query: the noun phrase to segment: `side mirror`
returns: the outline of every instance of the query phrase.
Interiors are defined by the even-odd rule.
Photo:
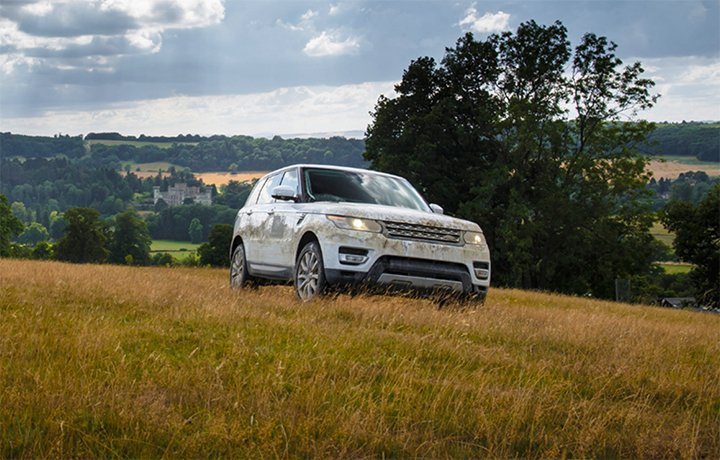
[[[297,196],[296,191],[293,187],[286,185],[281,185],[272,189],[271,194],[272,198],[284,201],[297,201]]]
[[[444,214],[444,209],[440,206],[436,204],[432,203],[429,206],[431,209],[433,213],[440,214]]]

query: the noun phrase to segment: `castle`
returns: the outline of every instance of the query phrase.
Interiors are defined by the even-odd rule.
[[[161,199],[167,203],[171,207],[184,204],[186,199],[192,199],[195,204],[212,205],[212,194],[211,189],[194,186],[189,186],[185,183],[179,183],[168,187],[168,192],[161,192],[159,186],[153,186],[153,201],[155,205]]]

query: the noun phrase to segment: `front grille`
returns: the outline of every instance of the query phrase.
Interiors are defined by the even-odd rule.
[[[383,221],[388,237],[392,238],[432,242],[436,242],[450,244],[458,244],[461,239],[461,231],[459,230],[413,224]]]

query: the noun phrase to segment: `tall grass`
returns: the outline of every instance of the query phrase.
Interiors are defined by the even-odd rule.
[[[720,457],[720,316],[509,290],[492,290],[485,306],[475,311],[438,311],[428,302],[392,297],[337,297],[306,305],[297,303],[290,288],[269,287],[239,292],[229,291],[224,270],[140,268],[0,260],[0,457],[558,457]]]

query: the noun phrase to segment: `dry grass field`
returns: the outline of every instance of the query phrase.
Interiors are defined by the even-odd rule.
[[[704,171],[710,176],[720,176],[720,163],[702,162],[697,160],[693,157],[664,157],[664,160],[651,160],[648,169],[653,173],[653,177],[658,180],[662,177],[673,180],[677,179],[679,174],[691,171]]]
[[[248,182],[259,178],[267,174],[267,171],[243,171],[232,174],[234,173],[226,172],[215,172],[195,173],[195,176],[202,180],[207,185],[213,184],[217,187],[224,185],[231,181]]]
[[[0,259],[0,458],[136,457],[231,458],[296,457],[356,458],[361,457],[529,457],[720,458],[720,316],[511,290],[492,290],[485,306],[475,310],[437,310],[428,302],[392,297],[341,296],[306,305],[298,304],[289,288],[271,287],[239,292],[228,290],[225,270],[78,265]]]

